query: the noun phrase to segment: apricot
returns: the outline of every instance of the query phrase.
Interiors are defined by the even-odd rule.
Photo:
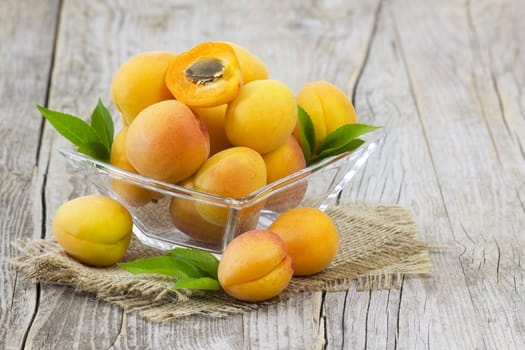
[[[214,107],[191,107],[192,110],[201,121],[205,124],[209,134],[210,142],[210,156],[225,149],[232,147],[231,143],[227,138],[224,127],[224,122],[227,105],[226,104]]]
[[[312,121],[314,127],[315,133],[316,148],[328,134],[345,124],[354,123],[357,121],[355,110],[352,103],[346,95],[337,87],[329,82],[321,81],[316,81],[307,84],[301,88],[297,96],[297,102],[309,115]],[[299,141],[299,130],[297,125],[294,131],[294,135]]]
[[[206,242],[218,244],[222,241],[225,227],[213,224],[207,221],[200,215],[195,206],[195,200],[177,197],[172,197],[169,209],[172,222],[177,228],[192,238]],[[191,177],[179,183],[179,185],[193,190],[193,184],[194,178]]]
[[[125,125],[129,125],[140,111],[146,107],[154,103],[173,98],[165,83],[165,76],[169,63],[176,57],[175,53],[156,51],[152,51],[139,54],[130,58],[120,66],[112,80],[110,88],[111,99],[116,107],[121,113],[121,119]]]
[[[195,190],[235,199],[241,199],[256,190],[262,187],[266,184],[266,168],[262,156],[255,151],[247,147],[233,147],[215,154],[206,161],[195,175],[194,184]],[[228,208],[205,203],[197,202],[195,205],[199,213],[208,221],[216,225],[225,226],[228,219]],[[255,215],[258,211],[250,209],[251,216]]]
[[[233,48],[238,59],[242,75],[243,84],[256,80],[261,80],[269,78],[269,74],[266,66],[261,59],[251,52],[245,48],[235,43],[229,42],[224,42]]]
[[[240,90],[237,96],[228,106],[225,119],[225,126],[226,134],[231,143],[236,146],[244,146],[252,148],[261,154],[271,152],[284,143],[294,129],[297,119],[297,106],[294,95],[290,88],[283,83],[275,80],[257,80],[244,85]]]
[[[54,218],[52,226],[55,238],[68,254],[83,263],[94,266],[110,266],[121,260],[127,249],[132,233],[132,219],[126,208],[116,200],[102,195],[90,195],[77,198],[62,204],[58,209]]]
[[[242,84],[242,75],[237,57],[232,47],[228,44],[217,42],[206,42],[198,45],[189,50],[178,55],[170,64],[167,71],[165,80],[168,88],[176,99],[192,107],[207,107],[218,106],[230,102],[237,94]]]
[[[149,106],[139,113],[134,121],[128,128],[125,145],[127,155],[129,162],[140,174],[155,179],[175,183],[193,175],[208,158],[210,148],[208,132],[204,124],[196,117],[188,106],[176,100],[167,100]]]
[[[142,206],[150,202],[153,198],[157,198],[159,196],[151,191],[139,186],[120,179],[112,178],[110,180],[110,184],[113,190],[118,196],[122,200],[126,203],[133,206]],[[132,173],[139,174],[128,161],[125,150],[125,141],[127,133],[127,127],[123,127],[116,135],[111,148],[110,163],[115,166]]]
[[[287,253],[286,246],[280,237],[269,230],[252,230],[238,236],[228,244],[222,255],[218,269],[218,279],[221,286],[226,293],[240,300],[247,301],[261,301],[269,299],[279,294],[286,288],[292,277],[294,269],[292,259]]]
[[[286,141],[274,151],[263,155],[267,171],[267,182],[272,183],[305,168],[306,162],[301,148],[297,140],[291,134]],[[274,211],[281,212],[296,207],[301,201],[306,191],[307,185],[307,181],[302,181],[291,187],[281,191],[271,196],[266,203],[265,207]]]
[[[285,243],[288,251],[294,262],[294,276],[305,276],[314,274],[323,270],[336,256],[339,245],[339,235],[335,225],[328,215],[317,208],[301,207],[289,210],[283,213],[270,225],[268,229],[280,236]]]

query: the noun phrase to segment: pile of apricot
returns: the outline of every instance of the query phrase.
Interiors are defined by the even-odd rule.
[[[182,53],[160,52],[144,52],[129,59],[119,68],[112,81],[110,91],[112,101],[121,114],[122,128],[115,137],[111,152],[111,163],[130,172],[210,194],[236,199],[240,199],[260,188],[306,167],[305,159],[299,143],[298,104],[309,113],[318,143],[330,132],[345,124],[356,122],[356,115],[351,102],[338,88],[328,82],[318,81],[307,84],[296,95],[285,83],[270,78],[267,67],[257,56],[237,44],[226,42],[204,42]],[[228,209],[196,201],[173,197],[170,206],[170,213],[174,225],[193,238],[214,243],[220,242],[228,219]],[[292,265],[297,266],[301,258],[287,259],[289,247],[284,250],[272,234],[250,234],[271,246],[276,246],[275,253],[262,258],[273,262],[266,266],[291,277]],[[125,203],[134,206],[141,206],[151,202],[159,195],[147,189],[114,178],[111,183],[114,190]],[[237,297],[248,294],[240,286],[247,281],[254,281],[252,273],[259,268],[257,264],[244,273],[221,263],[225,285],[235,286]],[[290,201],[268,201],[265,205],[275,205],[278,212],[291,209],[298,205],[306,188],[302,186],[293,193],[285,193]],[[244,231],[252,230],[257,225],[257,215],[248,212],[245,219]],[[338,245],[333,238],[324,259],[332,260]],[[261,269],[256,279],[264,277],[272,278],[267,269]],[[295,225],[289,223],[281,225],[277,224],[275,231],[286,231],[286,226]],[[234,244],[244,247],[245,241],[252,242],[254,238],[244,238]],[[304,274],[317,273],[319,268],[306,268]],[[327,241],[321,236],[311,242],[313,246],[321,247],[316,240]],[[227,261],[232,253],[227,248],[223,258]],[[266,248],[251,250],[250,254],[256,255]],[[249,295],[246,300],[260,300]]]

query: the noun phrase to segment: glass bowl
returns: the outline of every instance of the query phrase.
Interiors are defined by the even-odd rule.
[[[220,254],[231,240],[241,233],[255,228],[262,229],[267,228],[279,214],[289,209],[300,206],[314,207],[324,210],[337,199],[342,190],[381,142],[384,136],[383,131],[376,131],[362,136],[365,141],[357,150],[328,158],[275,182],[269,184],[241,199],[228,198],[197,191],[187,187],[159,181],[132,173],[69,149],[58,150],[73,166],[76,171],[82,172],[101,193],[116,199],[126,206],[133,218],[134,225],[133,232],[142,243],[157,248],[166,250],[179,246],[199,248]],[[214,218],[213,223],[204,218],[211,213]]]

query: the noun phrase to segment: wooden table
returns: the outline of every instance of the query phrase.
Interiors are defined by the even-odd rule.
[[[522,0],[438,1],[220,1],[2,0],[0,7],[0,220],[0,345],[5,349],[378,349],[524,349],[525,342],[525,4]],[[386,140],[343,194],[344,201],[403,205],[411,208],[425,241],[448,246],[448,250],[431,255],[435,270],[429,278],[405,278],[400,289],[380,291],[300,294],[284,303],[244,315],[220,319],[193,317],[165,324],[152,323],[67,287],[34,284],[24,280],[6,261],[18,253],[11,243],[19,239],[52,238],[50,224],[58,206],[69,199],[94,191],[82,176],[74,173],[56,149],[68,145],[37,112],[36,104],[88,117],[99,96],[109,105],[109,84],[118,66],[131,55],[146,50],[184,51],[201,41],[230,40],[251,49],[266,62],[273,78],[286,82],[295,92],[308,81],[325,80],[335,83],[353,99],[361,122],[385,126]],[[111,106],[115,121],[119,122],[115,108]]]

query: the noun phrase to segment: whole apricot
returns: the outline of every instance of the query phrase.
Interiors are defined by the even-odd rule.
[[[322,142],[327,135],[341,126],[346,124],[353,123],[357,121],[355,110],[351,101],[339,88],[329,82],[321,81],[316,81],[307,84],[301,88],[297,96],[297,102],[309,115],[314,126],[315,134],[316,147]],[[294,131],[294,135],[299,141],[299,131],[297,125]]]
[[[172,222],[177,228],[192,238],[206,242],[218,244],[222,241],[225,227],[213,224],[204,219],[196,209],[194,200],[174,196],[171,200],[169,209]],[[194,178],[191,177],[179,183],[179,185],[193,190],[193,184]]]
[[[292,259],[287,253],[285,244],[279,236],[269,230],[252,230],[238,236],[228,244],[222,255],[218,269],[218,275],[219,283],[226,293],[240,300],[249,301],[261,301],[269,299],[279,294],[285,289],[292,277],[294,268]]]
[[[68,254],[83,263],[94,266],[110,266],[121,260],[127,249],[132,233],[132,219],[126,208],[116,200],[102,195],[89,195],[74,199],[65,203],[58,208],[52,225],[55,238]]]
[[[288,252],[293,259],[295,268],[294,275],[299,276],[305,276],[314,274],[323,270],[336,256],[339,245],[339,235],[336,227],[330,217],[319,209],[306,207],[302,207],[289,210],[283,213],[270,225],[268,229],[276,233],[282,238],[286,245]]]
[[[176,100],[167,100],[151,105],[142,110],[128,129],[125,146],[128,159],[130,163],[140,174],[155,179],[175,183],[193,175],[207,159],[209,154],[209,137],[205,125],[196,117],[188,106]]]
[[[130,58],[120,66],[112,80],[110,88],[110,94],[113,102],[121,114],[124,125],[129,125],[140,111],[146,107],[157,102],[174,98],[165,83],[165,76],[169,64],[177,55],[173,53],[158,51],[152,51],[150,52],[144,52]]]
[[[225,197],[237,199],[241,199],[256,190],[266,185],[266,168],[262,156],[255,151],[247,147],[233,147],[215,154],[206,161],[195,175],[194,184],[194,189],[200,191]],[[228,208],[206,203],[198,202],[195,205],[199,213],[208,221],[216,225],[225,226],[228,219]],[[250,209],[251,216],[256,214],[256,210]]]
[[[270,183],[281,179],[305,168],[306,162],[301,148],[294,136],[290,135],[286,141],[275,150],[264,155],[263,156],[267,170],[267,182]],[[277,212],[281,212],[296,207],[301,201],[307,189],[307,181],[301,181],[289,188],[278,192],[269,197],[265,205],[266,208]]]
[[[224,42],[233,48],[238,59],[240,68],[242,73],[243,84],[246,84],[250,82],[255,80],[259,80],[268,79],[269,75],[268,71],[266,66],[261,59],[251,52],[245,48],[235,43],[231,42]]]
[[[225,119],[225,128],[227,137],[233,145],[249,147],[262,154],[271,152],[284,143],[293,130],[297,121],[297,104],[293,93],[287,85],[277,80],[257,80],[244,85],[240,90],[237,96],[228,106]]]
[[[224,126],[224,122],[227,105],[226,104],[214,107],[192,107],[191,109],[195,114],[205,125],[209,133],[210,145],[210,156],[218,152],[233,146],[226,136]]]
[[[219,42],[204,42],[177,56],[170,64],[166,73],[166,85],[176,99],[192,107],[211,107],[229,103],[237,94],[242,84],[242,75],[237,57],[231,45]]]
[[[111,178],[110,180],[110,184],[114,192],[126,203],[133,206],[142,206],[150,202],[154,198],[159,196],[150,190],[149,190],[121,179]],[[110,164],[132,173],[138,173],[128,161],[125,150],[125,141],[127,133],[127,127],[123,127],[115,136],[111,149],[110,160]]]

